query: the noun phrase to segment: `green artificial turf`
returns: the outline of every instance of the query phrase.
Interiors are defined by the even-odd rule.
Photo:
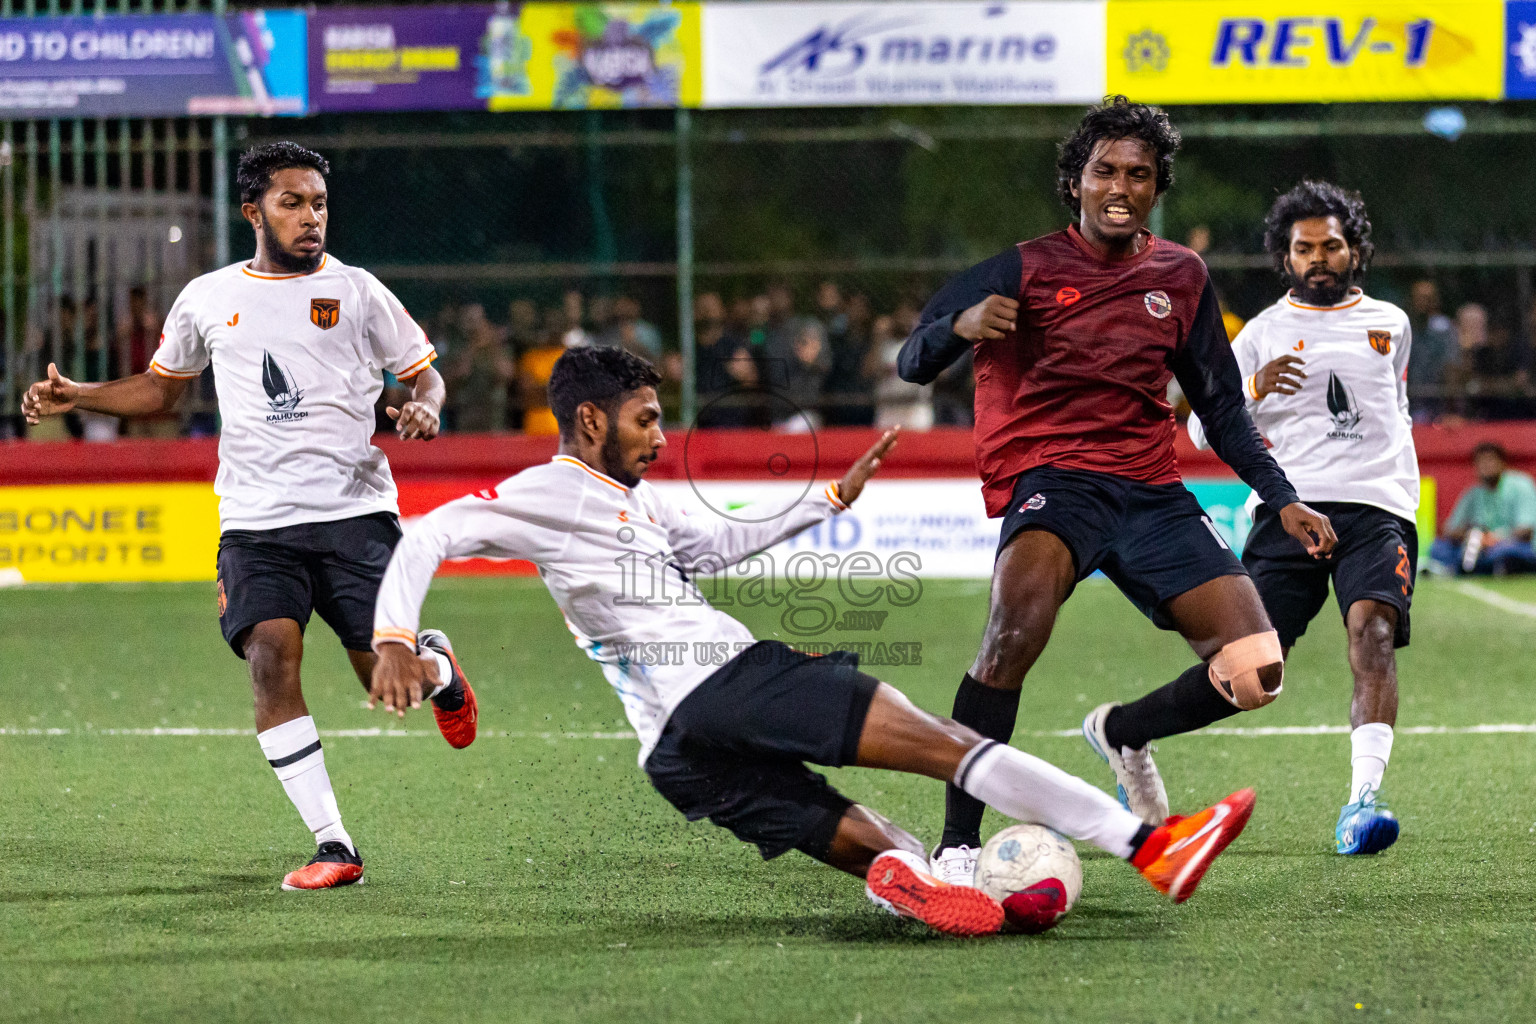
[[[1404,823],[1401,842],[1376,859],[1334,856],[1332,827],[1348,783],[1347,736],[1200,735],[1162,741],[1158,756],[1176,810],[1191,810],[1246,784],[1260,793],[1253,821],[1186,906],[1169,906],[1123,864],[1086,848],[1084,893],[1074,912],[1048,935],[956,942],[874,912],[855,881],[793,854],[771,864],[708,823],[687,824],[646,785],[632,739],[589,736],[628,730],[616,701],[535,580],[454,580],[436,584],[426,620],[449,631],[480,696],[482,737],[465,752],[448,749],[423,711],[403,723],[411,735],[326,739],[326,759],[346,822],[367,860],[367,885],[324,893],[280,893],[280,875],[306,860],[313,846],[250,735],[145,736],[112,732],[158,728],[250,729],[248,681],[218,636],[211,586],[112,586],[0,590],[0,960],[0,1021],[834,1021],[856,1024],[896,1021],[1524,1020],[1536,1018],[1534,734],[1399,733],[1385,792]],[[1533,722],[1536,580],[1478,583],[1518,605],[1499,609],[1467,595],[1455,581],[1424,580],[1414,607],[1414,646],[1401,654],[1401,728]],[[1015,743],[1109,788],[1107,772],[1068,731],[1100,700],[1133,698],[1191,663],[1178,638],[1155,631],[1107,584],[1080,586],[1025,691]],[[928,708],[945,712],[978,639],[986,603],[982,583],[929,583],[915,605],[893,609],[878,632],[823,637],[922,644],[922,663],[878,670]],[[1229,726],[1344,726],[1350,694],[1341,629],[1331,605],[1294,653],[1282,700]],[[392,726],[366,710],[334,637],[317,620],[304,673],[311,709],[323,731]],[[942,818],[942,787],[928,780],[848,769],[832,773],[838,785],[931,841]],[[775,608],[740,610],[761,636],[778,628]]]

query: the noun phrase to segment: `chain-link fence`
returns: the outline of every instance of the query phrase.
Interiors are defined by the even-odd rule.
[[[562,346],[584,340],[631,346],[667,367],[674,412],[705,406],[723,424],[785,418],[760,401],[713,402],[720,392],[780,391],[832,423],[898,418],[911,423],[968,421],[965,373],[918,393],[894,379],[890,360],[922,302],[947,275],[1016,242],[1067,223],[1055,193],[1055,146],[1079,113],[1067,107],[386,115],[233,122],[231,148],[287,137],[319,149],[333,162],[331,250],[383,278],[430,331],[452,392],[449,424],[460,429],[547,429],[539,383]],[[1536,210],[1526,201],[1523,170],[1536,156],[1536,115],[1513,104],[1476,106],[1457,119],[1418,105],[1182,108],[1172,111],[1187,140],[1155,228],[1202,251],[1234,317],[1252,317],[1282,291],[1261,246],[1262,220],[1275,193],[1310,175],[1360,189],[1369,204],[1379,251],[1366,288],[1411,310],[1418,335],[1413,395],[1427,415],[1536,417],[1530,374],[1536,319],[1531,274],[1536,261]],[[9,124],[6,221],[16,289],[7,292],[6,412],[45,356],[88,376],[134,369],[134,355],[117,351],[164,310],[186,276],[210,268],[219,212],[230,225],[233,259],[250,252],[250,232],[234,210],[213,211],[211,132],[205,121]],[[686,334],[697,327],[696,400],[684,386]],[[698,323],[679,315],[690,294],[699,296]],[[209,423],[204,408],[179,428]]]

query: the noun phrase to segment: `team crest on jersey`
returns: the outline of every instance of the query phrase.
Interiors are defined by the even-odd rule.
[[[316,298],[311,300],[310,318],[313,324],[322,330],[326,330],[335,326],[339,320],[339,311],[340,303],[339,299]]]
[[[1047,500],[1043,494],[1038,492],[1032,496],[1021,506],[1019,511],[1035,511],[1045,507]]]
[[[1144,303],[1149,314],[1158,319],[1165,319],[1172,313],[1172,302],[1164,291],[1156,290],[1145,294]]]
[[[304,392],[297,387],[290,374],[281,367],[269,352],[264,352],[262,378],[262,383],[273,412],[266,418],[268,423],[304,419],[308,413],[297,408],[304,398]]]
[[[1384,356],[1390,355],[1391,349],[1391,334],[1390,330],[1368,329],[1367,333],[1369,342],[1374,350]]]

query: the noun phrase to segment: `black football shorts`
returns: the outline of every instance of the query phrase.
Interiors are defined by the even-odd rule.
[[[338,521],[302,524],[263,531],[232,530],[222,533],[217,561],[220,626],[226,642],[243,659],[247,631],[259,622],[282,618],[295,619],[303,630],[314,611],[336,632],[346,650],[371,650],[374,609],[380,584],[402,530],[395,514],[382,512]]]
[[[1217,531],[1195,497],[1181,483],[1152,485],[1100,472],[1064,470],[1045,465],[1019,474],[1001,530],[998,554],[1025,529],[1043,529],[1059,537],[1072,553],[1078,582],[1100,569],[1157,627],[1175,628],[1160,609],[1169,600],[1221,576],[1245,574],[1244,567]]]
[[[1326,602],[1331,578],[1340,614],[1347,619],[1349,609],[1356,601],[1373,599],[1395,607],[1398,612],[1394,647],[1406,647],[1410,639],[1410,609],[1417,565],[1418,542],[1415,524],[1381,508],[1353,502],[1315,502],[1309,506],[1329,517],[1339,541],[1329,559],[1317,560],[1308,555],[1301,543],[1285,532],[1276,513],[1263,506],[1256,511],[1254,525],[1246,543],[1243,558],[1284,647],[1293,647]]]
[[[691,821],[706,818],[757,847],[766,860],[796,848],[823,861],[839,822],[852,803],[804,763],[841,767],[856,761],[859,737],[879,680],[857,670],[857,656],[844,651],[818,656],[804,654],[776,641],[761,641],[736,656],[693,690],[674,711],[644,768],[654,787]]]

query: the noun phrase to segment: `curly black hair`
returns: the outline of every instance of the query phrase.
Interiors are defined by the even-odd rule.
[[[1101,105],[1089,109],[1075,130],[1061,142],[1058,148],[1057,173],[1058,190],[1061,201],[1077,215],[1081,212],[1079,199],[1073,194],[1072,187],[1079,184],[1085,168],[1099,142],[1130,138],[1140,140],[1154,152],[1156,160],[1156,191],[1159,196],[1173,185],[1173,159],[1182,142],[1181,134],[1171,122],[1166,112],[1157,107],[1133,102],[1123,95],[1106,97]]]
[[[1333,216],[1339,220],[1347,243],[1358,257],[1357,279],[1365,275],[1374,253],[1374,246],[1370,239],[1372,229],[1361,193],[1342,188],[1329,182],[1306,179],[1277,198],[1265,220],[1264,248],[1270,253],[1275,270],[1286,280],[1291,279],[1284,263],[1290,250],[1292,228],[1296,221]]]
[[[569,442],[576,437],[576,410],[582,403],[592,402],[611,415],[634,392],[644,387],[658,387],[662,377],[649,362],[623,349],[603,346],[584,346],[566,351],[555,361],[547,387],[550,408],[557,422],[561,439]]]
[[[237,165],[236,182],[241,203],[259,204],[271,185],[273,174],[281,170],[293,168],[314,169],[324,178],[330,174],[330,164],[319,154],[290,141],[278,141],[255,147],[242,154]]]

